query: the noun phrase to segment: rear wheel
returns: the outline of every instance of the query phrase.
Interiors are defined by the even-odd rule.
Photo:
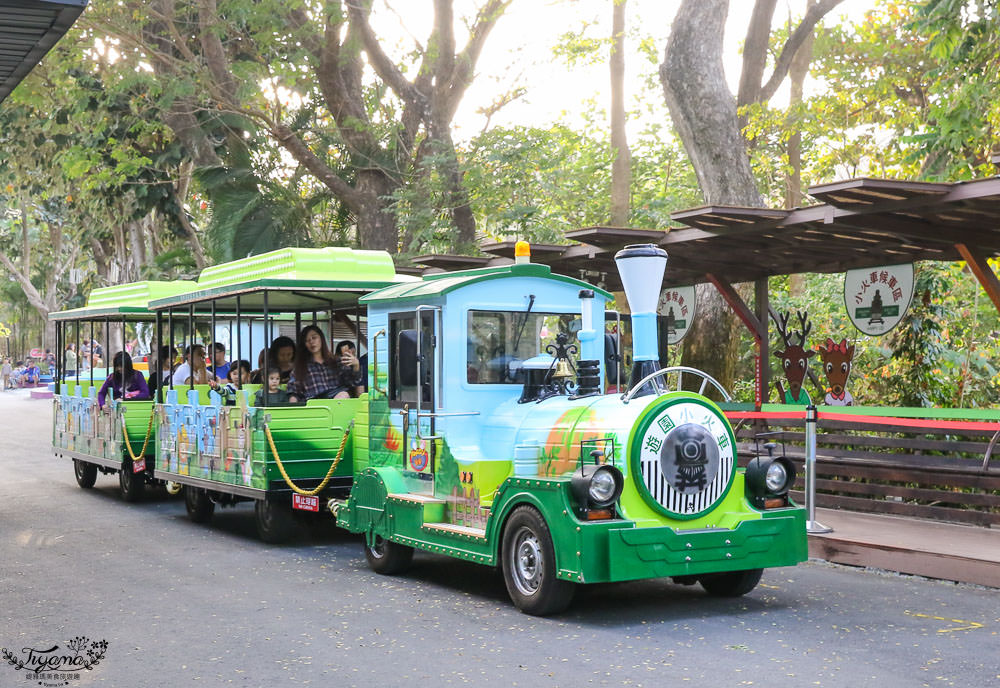
[[[75,477],[79,487],[86,489],[92,488],[96,481],[98,470],[97,466],[91,463],[83,461],[79,459],[74,459],[74,469]]]
[[[294,531],[295,522],[290,509],[281,505],[274,501],[264,499],[255,501],[255,518],[258,534],[261,540],[270,544],[281,544],[290,539]]]
[[[538,511],[531,507],[523,506],[517,508],[510,518],[504,531],[502,546],[502,566],[507,590],[516,607],[524,613],[541,616],[564,611],[571,603],[575,590],[575,584],[557,578],[554,549],[550,532],[544,519]]]
[[[377,573],[384,575],[393,575],[402,572],[408,568],[412,560],[414,552],[413,548],[387,540],[377,535],[373,535],[371,544],[365,544],[365,551],[366,559],[371,569]]]
[[[704,575],[699,577],[699,582],[709,595],[720,597],[737,597],[747,594],[756,587],[762,577],[763,569],[747,570]]]
[[[124,500],[128,502],[135,502],[140,500],[144,494],[145,488],[145,476],[144,472],[138,473],[134,473],[132,460],[126,458],[122,463],[119,473],[120,492]]]
[[[186,509],[190,519],[196,523],[205,523],[210,520],[214,512],[215,505],[210,498],[208,492],[203,489],[190,486],[184,486],[183,489]]]

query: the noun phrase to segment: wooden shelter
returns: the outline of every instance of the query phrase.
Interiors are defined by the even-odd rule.
[[[571,244],[532,246],[532,261],[550,265],[554,272],[581,277],[616,292],[621,289],[613,254],[630,243],[657,243],[670,254],[663,286],[678,286],[710,282],[716,287],[755,337],[760,361],[768,361],[767,317],[773,317],[768,303],[767,277],[805,272],[839,273],[852,269],[925,260],[966,261],[999,311],[1000,284],[987,263],[987,258],[1000,255],[1000,176],[967,182],[941,183],[859,178],[811,187],[808,193],[821,203],[791,210],[729,206],[704,206],[672,213],[672,219],[684,225],[663,230],[592,227],[567,232]],[[421,256],[415,260],[431,269],[455,269],[512,262],[514,241],[481,245],[484,256],[476,258],[440,255]],[[731,285],[743,282],[755,282],[755,308],[750,308]],[[767,365],[758,365],[757,400],[766,399]]]
[[[69,29],[86,7],[88,0],[0,0],[0,104],[4,100],[55,44]]]

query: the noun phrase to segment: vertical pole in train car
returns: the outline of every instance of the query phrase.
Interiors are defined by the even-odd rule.
[[[194,309],[192,302],[188,309],[188,328],[189,332],[188,353],[188,361],[190,373],[190,377],[189,390],[193,390],[195,382],[194,379],[194,365],[193,361],[194,357],[195,331]]]
[[[106,375],[111,373],[108,371],[113,371],[113,366],[109,365],[111,361],[110,323],[110,316],[105,316],[105,323],[104,344],[105,348],[103,361]],[[111,398],[114,399],[114,387],[112,384],[109,388]],[[125,387],[123,379],[122,390],[122,395],[124,395]]]
[[[268,391],[268,377],[270,353],[269,320],[268,295],[266,289],[263,293],[263,318],[264,352],[264,357],[262,371],[262,380],[264,392],[264,406],[270,405],[270,401]]]
[[[215,355],[216,351],[217,336],[216,327],[216,302],[214,299],[211,303],[211,350],[208,354],[212,363],[212,371],[216,378],[217,377],[216,368],[217,367]]]
[[[123,355],[126,350],[127,345],[126,328],[126,320],[124,312],[122,315],[122,349]],[[123,377],[123,394],[124,392],[124,379]],[[135,353],[133,350],[133,354]],[[124,360],[123,363],[124,366]]]
[[[58,354],[54,379],[54,388],[55,394],[60,394],[60,383],[62,372],[64,368],[64,348],[62,344],[63,336],[63,322],[58,320],[56,330],[56,346]]]
[[[241,340],[241,309],[240,296],[236,295],[236,320],[235,324],[236,334],[237,359],[241,360],[242,353]],[[237,376],[237,388],[242,390],[242,375],[240,372]]]
[[[155,321],[154,325],[155,335],[155,350],[156,361],[155,370],[150,372],[155,375],[156,391],[156,396],[153,403],[162,403],[162,392],[163,384],[162,367],[163,363],[162,358],[162,314],[158,310],[155,315]]]
[[[169,385],[170,389],[173,389],[173,382],[174,372],[173,367],[174,357],[176,356],[175,347],[175,340],[174,325],[172,315],[172,306],[168,310],[168,314],[169,346],[171,358],[170,366]]]
[[[313,325],[317,325],[317,311],[313,309],[312,314],[312,323]]]
[[[807,519],[806,528],[807,532],[816,534],[832,532],[833,529],[820,523],[815,520],[816,455],[817,441],[817,424],[818,416],[816,407],[810,404],[806,409],[805,429],[806,447],[805,466],[806,470],[805,483],[806,490],[805,494],[807,511]]]
[[[295,321],[296,339],[298,334],[301,329],[301,311],[295,311]]]
[[[82,365],[82,356],[80,344],[80,328],[81,324],[78,320],[74,325],[75,335],[75,351],[77,358],[77,362],[75,374],[77,386],[79,388],[80,377],[80,373]]]
[[[88,345],[88,352],[90,372],[90,380],[91,386],[93,386],[94,380],[94,368],[93,364],[94,348],[94,321],[90,319],[90,337]]]
[[[359,362],[359,374],[363,374],[367,379],[367,371],[360,371],[361,344],[360,340],[361,336],[360,321],[360,304],[356,300],[355,307],[355,355]]]

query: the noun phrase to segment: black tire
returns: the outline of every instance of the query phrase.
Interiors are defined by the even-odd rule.
[[[190,519],[195,523],[206,523],[211,520],[215,507],[215,503],[211,500],[207,491],[203,489],[185,485],[183,489],[186,509]]]
[[[737,597],[745,595],[755,588],[761,579],[764,569],[752,569],[750,570],[738,571],[704,575],[699,577],[699,582],[708,594],[717,597]]]
[[[516,508],[507,522],[503,535],[501,557],[505,583],[510,597],[518,609],[527,614],[541,616],[562,612],[568,607],[572,600],[576,587],[574,583],[556,578],[555,554],[550,531],[544,519],[536,509],[526,506]]]
[[[373,545],[365,544],[365,554],[369,567],[378,574],[385,575],[393,575],[404,572],[411,564],[414,552],[413,548],[384,539],[380,536],[372,535]]]
[[[282,505],[275,501],[263,499],[255,501],[255,519],[258,535],[261,540],[269,544],[281,544],[287,542],[293,535],[295,528],[295,522],[289,506]]]
[[[97,465],[74,458],[74,471],[76,480],[79,486],[84,489],[92,488],[95,485],[98,472]]]
[[[133,473],[133,461],[127,458],[123,460],[119,473],[119,481],[121,496],[127,502],[137,502],[144,496],[145,488],[145,473]]]

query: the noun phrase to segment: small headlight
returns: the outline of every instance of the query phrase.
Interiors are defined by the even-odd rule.
[[[788,474],[783,464],[779,462],[773,462],[767,469],[765,479],[765,485],[768,491],[776,493],[782,491],[785,487],[787,482]]]
[[[607,464],[584,464],[571,476],[571,488],[576,501],[581,509],[606,509],[612,506],[618,499],[623,489],[624,482],[621,472],[615,466]]]
[[[795,466],[785,457],[758,456],[748,462],[745,472],[745,489],[748,500],[757,508],[770,508],[770,500],[777,498],[782,501],[782,505],[787,504],[787,494],[795,482]]]
[[[588,493],[592,502],[600,504],[608,503],[614,499],[617,488],[617,482],[611,471],[602,467],[593,474],[591,478]]]

